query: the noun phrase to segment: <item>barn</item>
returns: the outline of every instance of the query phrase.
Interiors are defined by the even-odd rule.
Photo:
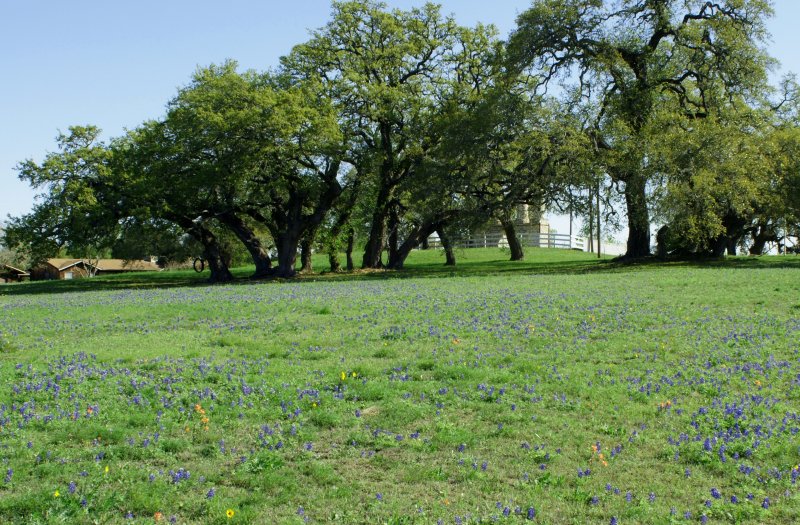
[[[67,280],[88,277],[92,275],[94,269],[92,265],[87,263],[82,259],[74,259],[55,258],[47,260],[31,269],[30,274],[32,280]]]
[[[9,265],[3,265],[0,268],[0,283],[5,283],[20,282],[25,281],[30,279],[30,274],[27,272]]]
[[[30,280],[66,280],[84,278],[99,275],[146,271],[161,271],[160,267],[150,261],[115,259],[97,259],[93,260],[77,259],[66,259],[52,258],[30,270]]]

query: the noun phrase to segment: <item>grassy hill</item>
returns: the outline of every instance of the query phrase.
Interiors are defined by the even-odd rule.
[[[236,269],[237,283],[209,287],[193,271],[0,286],[0,460],[0,523],[154,523],[329,523],[516,523],[692,523],[791,523],[800,513],[800,433],[800,265],[795,257],[736,258],[711,264],[651,263],[629,266],[570,251],[528,250],[525,262],[509,263],[501,250],[463,250],[457,268],[444,268],[439,252],[414,252],[405,271],[311,275],[285,282],[249,282],[247,268]]]

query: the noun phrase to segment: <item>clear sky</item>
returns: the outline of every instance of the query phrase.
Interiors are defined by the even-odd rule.
[[[55,150],[55,134],[71,125],[92,124],[101,127],[105,138],[116,136],[147,119],[162,116],[166,102],[185,84],[196,67],[235,58],[243,68],[266,69],[276,65],[279,57],[307,38],[309,30],[322,26],[330,16],[329,0],[231,0],[227,2],[208,0],[138,0],[134,2],[39,0],[32,1],[0,0],[0,137],[0,220],[30,211],[35,193],[16,178],[15,164],[29,157],[40,161],[46,152]],[[463,26],[481,22],[495,24],[504,38],[515,26],[516,16],[530,5],[530,0],[439,0],[444,12],[453,14]],[[782,62],[782,71],[800,72],[797,31],[800,9],[799,0],[775,0],[776,17],[768,23],[774,40],[769,45],[770,53]],[[424,0],[388,0],[391,7],[407,8],[424,4]],[[562,233],[569,227],[556,223]]]

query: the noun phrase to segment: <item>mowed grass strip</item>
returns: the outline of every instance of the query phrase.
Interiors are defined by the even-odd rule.
[[[529,250],[526,262],[509,263],[501,250],[464,250],[456,268],[444,268],[439,252],[414,252],[405,272],[309,275],[292,282],[250,282],[247,268],[236,270],[242,280],[227,286],[207,286],[189,272],[167,272],[154,276],[126,276],[71,283],[33,283],[0,288],[0,380],[0,522],[21,523],[329,523],[505,523],[685,523],[790,523],[799,514],[800,408],[800,266],[793,257],[730,260],[707,267],[697,264],[649,264],[628,266],[569,251]]]

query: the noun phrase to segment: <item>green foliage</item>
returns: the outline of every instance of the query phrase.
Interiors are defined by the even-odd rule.
[[[532,66],[545,87],[554,78],[573,75],[574,103],[585,105],[590,137],[598,148],[598,161],[614,182],[622,183],[628,218],[628,256],[648,255],[650,223],[647,184],[660,179],[647,154],[649,144],[662,143],[663,125],[689,128],[693,121],[715,115],[731,100],[757,100],[767,92],[767,71],[772,62],[760,46],[767,36],[763,21],[773,13],[769,3],[763,0],[725,1],[717,3],[673,0],[655,2],[639,0],[622,4],[589,0],[539,0],[519,17],[519,27],[511,39],[509,52],[512,64],[518,68]],[[713,223],[713,217],[693,217],[688,222]],[[697,234],[695,226],[685,225],[680,228]],[[669,123],[664,122],[664,114],[669,114]]]
[[[519,26],[506,45],[491,26],[462,27],[433,4],[401,11],[371,0],[333,2],[331,20],[283,57],[277,70],[241,71],[233,60],[200,68],[169,102],[163,119],[148,122],[104,145],[95,127],[75,127],[57,137],[58,149],[39,164],[29,160],[18,165],[20,177],[42,192],[32,213],[11,220],[4,243],[20,259],[40,259],[60,254],[95,257],[113,251],[124,258],[158,254],[169,261],[204,256],[214,282],[233,279],[228,267],[252,260],[256,277],[293,277],[299,247],[306,255],[321,247],[333,258],[343,249],[364,248],[363,268],[402,268],[410,251],[434,232],[455,238],[494,217],[509,225],[519,203],[582,214],[589,211],[580,193],[587,189],[603,196],[610,208],[626,205],[630,256],[648,255],[651,216],[669,225],[663,236],[673,252],[716,254],[752,238],[751,252],[760,253],[768,241],[786,244],[787,233],[800,230],[797,165],[798,91],[794,78],[783,79],[777,97],[768,87],[766,74],[772,62],[762,47],[770,4],[764,0],[599,2],[595,0],[538,0],[519,17]],[[542,92],[556,79],[567,81],[558,100]],[[521,247],[512,247],[512,257],[521,256]]]
[[[47,154],[44,160],[39,164],[30,159],[22,162],[17,167],[19,178],[41,192],[32,212],[23,216],[11,219],[5,231],[4,245],[21,251],[33,261],[55,256],[63,249],[76,256],[90,255],[98,250],[108,246],[115,236],[117,223],[117,210],[107,205],[115,199],[116,189],[111,180],[111,172],[109,167],[110,153],[107,147],[99,140],[100,130],[93,126],[75,126],[69,128],[69,134],[59,133],[56,139],[59,151]]]

